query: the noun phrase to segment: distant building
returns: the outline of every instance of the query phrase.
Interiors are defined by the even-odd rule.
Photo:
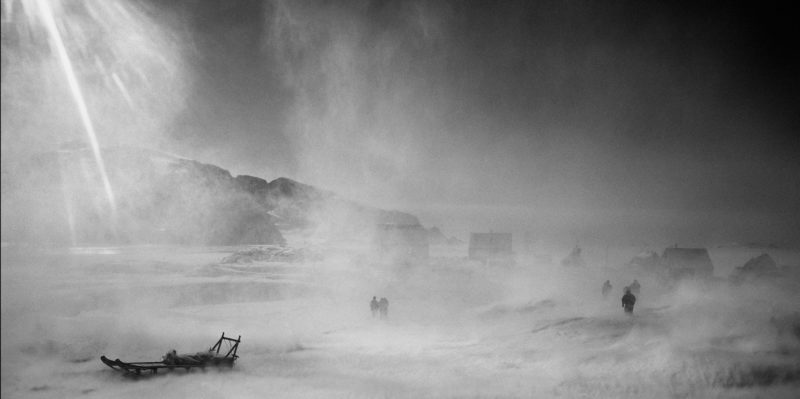
[[[420,262],[426,262],[429,257],[429,253],[428,231],[422,226],[418,224],[379,224],[377,227],[374,242],[374,248],[377,256],[382,260],[390,263],[409,264],[414,264]]]
[[[694,277],[700,277],[704,278],[713,276],[713,266],[708,252],[706,248],[685,248],[671,247],[665,249],[661,257],[661,265],[663,270],[668,276],[673,278]]]
[[[628,263],[628,265],[634,268],[649,271],[657,271],[661,263],[661,259],[659,255],[654,251],[647,250],[640,253],[633,257]]]
[[[562,266],[567,266],[569,267],[574,266],[581,267],[585,266],[585,262],[582,257],[581,254],[582,251],[580,247],[576,245],[567,257],[566,257],[561,261]]]
[[[735,269],[731,277],[731,280],[736,283],[767,277],[779,277],[781,274],[779,269],[776,263],[768,254],[764,253],[762,255],[752,258],[742,266]]]
[[[511,233],[491,233],[471,233],[469,245],[469,259],[480,261],[485,263],[498,262],[514,262],[514,257]]]

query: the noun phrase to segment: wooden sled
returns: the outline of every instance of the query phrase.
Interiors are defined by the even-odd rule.
[[[238,357],[237,352],[241,337],[240,335],[237,339],[226,337],[223,332],[221,338],[206,352],[198,352],[197,354],[181,355],[175,355],[175,351],[169,352],[162,361],[154,362],[124,362],[119,359],[111,360],[104,356],[101,356],[101,361],[112,369],[134,375],[153,374],[157,374],[159,370],[166,370],[183,369],[188,370],[199,368],[203,370],[207,367],[223,367],[232,368],[234,363]],[[227,343],[227,353],[222,349],[223,343]]]

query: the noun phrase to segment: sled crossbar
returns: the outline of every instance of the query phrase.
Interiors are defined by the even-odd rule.
[[[208,350],[212,352],[219,354],[224,340],[229,346],[228,352],[223,356],[226,358],[230,356],[235,360],[239,356],[236,354],[241,338],[240,334],[237,340],[229,337],[225,337],[224,333],[223,331],[221,338]]]

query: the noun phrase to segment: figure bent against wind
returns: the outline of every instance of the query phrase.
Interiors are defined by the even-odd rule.
[[[626,314],[632,314],[634,306],[636,301],[636,297],[632,294],[630,288],[626,286],[625,293],[622,298],[622,306]]]

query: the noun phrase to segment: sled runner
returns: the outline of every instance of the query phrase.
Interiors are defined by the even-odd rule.
[[[134,362],[130,363],[124,362],[118,359],[111,360],[104,356],[101,356],[101,361],[112,369],[135,375],[150,374],[156,374],[160,370],[165,370],[182,369],[189,370],[195,368],[205,369],[207,367],[226,367],[231,368],[238,357],[237,352],[241,337],[236,339],[225,337],[224,332],[221,337],[207,352],[199,352],[195,354],[177,354],[173,349],[165,355],[162,361],[154,362]],[[224,352],[223,343],[227,344],[227,352]]]

